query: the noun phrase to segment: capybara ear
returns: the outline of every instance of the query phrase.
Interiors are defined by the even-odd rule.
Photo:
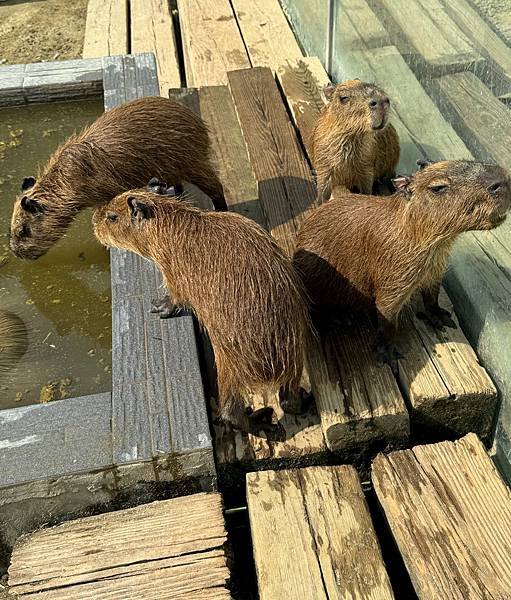
[[[32,177],[25,177],[22,182],[21,185],[21,192],[25,192],[26,191],[34,186],[36,182],[35,178],[31,176]]]
[[[400,175],[391,180],[396,190],[400,192],[403,192],[410,197],[411,193],[408,187],[412,179],[412,178],[406,175]]]
[[[139,200],[135,197],[131,196],[127,200],[128,205],[131,211],[132,221],[141,222],[142,220],[146,220],[152,218],[154,214],[153,208],[148,204],[144,202]]]
[[[42,204],[39,203],[36,199],[30,198],[24,195],[21,200],[21,208],[25,211],[29,213],[35,215],[44,213],[44,208]]]
[[[419,166],[420,170],[421,170],[430,165],[434,162],[426,158],[421,158],[416,161],[416,164]]]
[[[331,99],[336,86],[333,84],[328,84],[323,88],[323,92],[327,100],[329,100]]]

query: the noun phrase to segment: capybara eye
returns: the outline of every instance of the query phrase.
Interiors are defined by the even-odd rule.
[[[109,223],[116,223],[118,220],[118,216],[117,214],[112,212],[108,212],[106,215],[106,218]]]
[[[448,186],[445,184],[440,184],[438,185],[434,185],[429,187],[428,189],[435,194],[440,194],[444,192],[448,189]]]
[[[501,182],[497,182],[490,186],[489,185],[488,191],[491,193],[495,193],[499,191],[501,187]]]
[[[340,102],[344,104],[345,104],[349,101],[349,97],[347,96],[343,96],[339,98]]]
[[[373,100],[369,102],[369,106],[372,108],[375,108],[377,106],[378,102],[375,100]]]

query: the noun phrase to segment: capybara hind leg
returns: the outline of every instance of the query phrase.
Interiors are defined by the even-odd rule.
[[[296,388],[296,386],[282,386],[279,391],[279,400],[281,408],[285,413],[292,414],[300,414],[306,411],[310,406],[312,399],[312,395],[303,388]]]
[[[419,312],[417,316],[427,322],[434,328],[441,331],[445,331],[445,327],[456,328],[456,324],[451,317],[451,313],[447,310],[441,307],[438,302],[438,298],[440,287],[440,282],[422,291],[422,296],[424,304],[425,313]]]
[[[249,407],[238,397],[233,396],[224,403],[220,413],[222,420],[229,423],[236,429],[256,435],[262,432],[269,434],[275,433],[278,429],[278,425],[274,425],[272,422],[274,411],[272,407],[265,407],[254,411]]]
[[[168,294],[160,299],[155,299],[151,300],[151,308],[149,312],[159,314],[160,318],[163,319],[170,318],[177,315],[181,312],[182,308],[174,303]]]
[[[377,360],[382,363],[387,364],[391,367],[393,373],[397,375],[398,371],[398,359],[403,358],[403,354],[399,350],[395,343],[396,327],[392,318],[383,314],[378,309],[378,324],[377,337],[375,347],[375,352]]]

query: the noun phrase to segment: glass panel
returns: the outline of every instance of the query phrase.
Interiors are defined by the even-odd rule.
[[[111,310],[109,261],[107,251],[94,240],[90,223],[90,211],[80,216],[69,231],[68,235],[45,256],[35,261],[23,261],[11,255],[8,245],[8,233],[13,203],[23,177],[37,174],[37,165],[42,166],[56,147],[72,133],[94,120],[104,111],[101,99],[0,109],[0,311],[8,311],[7,320],[10,327],[14,314],[28,331],[28,347],[23,357],[17,363],[9,352],[4,352],[4,360],[0,362],[0,409],[111,390]]]

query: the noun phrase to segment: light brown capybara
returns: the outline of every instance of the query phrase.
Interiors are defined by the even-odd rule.
[[[511,202],[511,185],[506,171],[499,166],[467,161],[445,161],[434,163],[418,161],[421,169],[411,177],[403,176],[394,180],[397,190],[393,195],[385,198],[368,195],[354,195],[342,188],[335,188],[331,199],[305,216],[298,234],[294,263],[303,280],[314,307],[343,307],[351,309],[376,308],[379,320],[378,352],[381,358],[392,364],[397,355],[393,340],[396,321],[400,312],[416,291],[421,291],[428,320],[435,326],[453,325],[449,313],[438,305],[438,295],[442,277],[446,268],[451,247],[461,233],[473,230],[488,230],[496,227],[504,221]]]
[[[0,374],[9,372],[25,353],[28,346],[28,338],[27,329],[22,319],[18,316],[10,311],[0,310]]]
[[[150,188],[134,190],[122,194],[95,211],[93,218],[95,235],[100,242],[108,246],[126,249],[153,260],[161,270],[170,296],[156,308],[165,317],[171,316],[177,307],[191,308],[209,335],[216,361],[220,414],[225,421],[246,432],[273,431],[276,426],[270,422],[274,411],[269,407],[250,413],[245,405],[244,394],[281,390],[281,405],[286,412],[300,412],[301,406],[299,383],[303,368],[303,356],[306,338],[310,331],[310,318],[302,283],[291,262],[268,233],[254,222],[239,214],[227,212],[201,211],[179,198],[171,197],[172,189],[150,181]]]
[[[334,187],[343,186],[348,190],[371,195],[374,182],[381,179],[394,177],[400,154],[399,139],[396,130],[388,121],[390,101],[384,91],[374,85],[356,80],[349,80],[340,84],[325,87],[325,94],[329,102],[319,116],[312,135],[311,152],[311,159],[316,172],[317,182],[318,202],[324,202],[329,198]]]
[[[211,164],[209,134],[204,122],[190,109],[168,99],[160,97],[145,97],[117,107],[103,114],[92,124],[70,138],[55,151],[36,179],[31,176],[23,180],[19,197],[15,200],[10,233],[11,250],[20,258],[35,259],[42,255],[60,239],[78,212],[87,207],[101,206],[123,191],[144,186],[150,177],[157,177],[169,183],[187,181],[194,184],[211,197],[217,209],[225,209],[222,186]]]

